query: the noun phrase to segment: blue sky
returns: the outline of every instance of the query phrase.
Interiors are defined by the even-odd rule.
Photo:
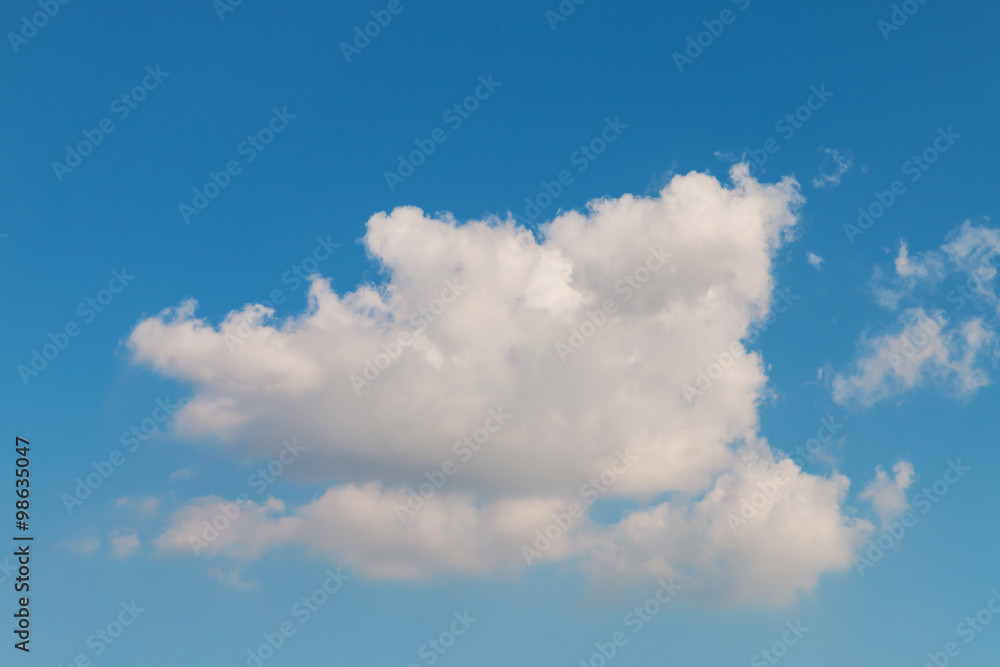
[[[956,642],[949,664],[987,665],[1000,646],[997,622],[970,634],[960,626],[1000,590],[996,517],[996,300],[991,258],[997,251],[997,8],[988,4],[901,3],[913,12],[892,31],[893,3],[809,4],[752,0],[650,4],[349,2],[329,5],[183,0],[162,7],[65,4],[38,29],[24,28],[41,4],[19,0],[4,4],[0,270],[5,274],[2,431],[31,440],[34,548],[31,657],[4,644],[2,664],[70,665],[80,654],[95,665],[239,665],[286,621],[294,631],[263,664],[477,664],[578,665],[624,632],[607,664],[776,664],[760,654],[778,644],[785,666],[924,664]],[[575,489],[629,446],[648,455],[598,500],[542,561],[526,565],[517,547],[579,495]],[[364,508],[390,507],[447,459],[464,465],[453,445],[505,402],[515,416],[403,529],[393,514]],[[407,316],[439,298],[448,278],[471,287],[426,328],[426,338],[358,392],[350,378],[409,327]],[[780,470],[793,476],[754,534],[740,538],[720,504]],[[557,346],[615,291],[615,280],[645,265],[653,277],[563,364]],[[203,554],[188,548],[190,528],[244,492],[253,503]],[[689,403],[682,394],[734,341],[736,364]],[[914,521],[871,568],[857,566],[871,540],[909,516]],[[671,576],[684,587],[646,622],[627,617]],[[64,498],[117,451],[120,465],[70,512]],[[250,478],[294,439],[305,447],[272,483]],[[91,639],[133,601],[143,610],[112,644]],[[341,567],[339,589],[307,617],[293,609]],[[839,425],[819,456],[789,462],[825,422]],[[386,23],[357,53],[342,47],[378,17]],[[893,202],[859,235],[857,210]],[[446,651],[426,645],[451,629],[464,629]],[[672,251],[660,269],[646,254],[662,242]],[[0,568],[5,610],[14,604],[11,578]],[[13,453],[0,461],[5,484],[13,485]],[[78,160],[66,153],[81,142],[98,144]],[[26,371],[51,340],[62,348]],[[424,146],[411,173],[399,162]]]

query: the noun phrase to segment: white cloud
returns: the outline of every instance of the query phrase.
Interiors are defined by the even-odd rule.
[[[290,513],[282,502],[271,498],[263,506],[251,501],[236,520],[215,539],[206,542],[203,553],[241,558],[257,558],[269,549],[284,544],[303,544],[309,552],[348,562],[360,573],[376,578],[411,579],[446,573],[484,574],[498,570],[512,571],[525,565],[518,546],[549,521],[549,513],[565,509],[559,499],[520,498],[500,499],[481,507],[471,495],[458,493],[432,496],[402,524],[399,520],[396,505],[406,506],[407,495],[403,489],[387,489],[374,482],[334,486],[317,499]],[[163,553],[192,553],[192,537],[203,539],[205,522],[211,523],[228,501],[218,497],[199,498],[176,514],[168,531],[153,543]]]
[[[73,551],[83,555],[89,555],[100,548],[100,539],[95,536],[79,536],[68,541],[65,545]]]
[[[965,221],[961,226],[952,231],[941,250],[955,269],[966,276],[966,287],[994,308],[1000,307],[1000,303],[995,290],[995,280],[997,272],[994,262],[1000,253],[1000,229],[974,225],[969,221]]]
[[[900,243],[900,247],[895,262],[896,274],[902,277],[926,277],[930,275],[930,261],[910,261],[907,242],[904,238]]]
[[[879,516],[883,526],[889,524],[910,507],[906,497],[906,491],[914,479],[914,470],[912,464],[901,459],[893,467],[894,476],[889,476],[880,466],[876,468],[876,476],[865,488],[859,497],[870,502]]]
[[[487,574],[524,568],[520,547],[580,496],[580,485],[610,468],[618,450],[627,450],[641,462],[621,474],[605,494],[633,501],[639,508],[614,526],[599,526],[584,517],[543,555],[549,561],[574,558],[596,575],[625,579],[675,571],[741,600],[784,601],[813,586],[820,573],[849,567],[851,549],[872,527],[843,511],[847,479],[806,474],[787,461],[775,461],[758,431],[757,403],[767,392],[763,359],[739,346],[721,378],[691,406],[681,389],[768,314],[773,296],[772,256],[794,226],[801,199],[794,181],[760,185],[738,164],[730,188],[704,173],[674,177],[657,196],[597,200],[584,212],[567,212],[541,228],[540,239],[506,219],[456,223],[449,215],[433,218],[410,206],[369,219],[364,244],[386,279],[339,296],[324,279],[312,281],[307,312],[282,322],[267,320],[260,306],[232,313],[217,327],[196,316],[193,300],[138,323],[128,342],[135,360],[194,387],[194,396],[175,416],[181,437],[217,439],[238,457],[272,458],[275,444],[293,436],[308,446],[307,463],[286,474],[330,486],[315,500],[293,509],[276,500],[250,505],[209,547],[210,554],[250,559],[283,544],[298,544],[373,577],[416,578],[443,573]],[[743,541],[727,534],[726,511],[772,467],[787,471],[789,499]],[[197,500],[178,512],[154,545],[162,552],[185,552],[217,509],[214,498]],[[459,470],[401,526],[394,506],[449,458]],[[467,461],[462,443],[499,407],[510,419]],[[739,465],[735,450],[749,445],[764,451],[765,469]],[[449,282],[460,292],[446,305],[440,301]],[[243,342],[230,353],[226,339],[237,334]],[[367,367],[369,384],[356,388]],[[652,254],[671,257],[647,264]]]
[[[868,407],[881,400],[908,390],[934,383],[943,385],[958,397],[967,397],[990,382],[988,376],[981,366],[985,357],[993,355],[995,333],[979,318],[973,318],[958,326],[950,326],[940,311],[930,316],[921,307],[904,311],[899,321],[897,332],[883,335],[870,340],[863,337],[860,344],[863,354],[850,375],[837,374],[833,381],[833,397],[840,404],[857,403]]]
[[[950,311],[934,310],[931,316],[923,306],[911,307],[900,316],[895,332],[869,340],[863,335],[859,345],[862,353],[850,374],[837,374],[833,381],[834,399],[841,403],[855,402],[869,406],[887,397],[930,384],[941,384],[958,397],[967,397],[990,382],[989,370],[997,364],[998,348],[995,331],[999,323],[996,313],[1000,305],[994,286],[996,271],[992,263],[1000,252],[1000,230],[978,226],[966,221],[947,235],[946,242],[938,249],[911,255],[906,240],[902,238],[894,264],[894,272],[887,277],[879,266],[875,267],[873,279],[875,300],[883,306],[895,311],[901,300],[920,301],[922,287],[934,287],[948,278],[958,277],[962,282],[944,296]],[[970,300],[986,306],[986,315],[951,321],[949,317],[961,310]]]
[[[195,476],[195,472],[190,468],[181,468],[172,472],[169,477],[169,483],[175,483],[179,481],[192,478]]]
[[[843,154],[835,149],[821,147],[820,151],[824,153],[824,157],[819,166],[819,171],[812,183],[813,187],[818,188],[830,186],[835,187],[839,185],[843,177],[853,164],[853,156],[849,151]]]
[[[120,532],[116,530],[111,532],[108,537],[111,547],[111,553],[120,560],[124,560],[134,555],[140,551],[141,547],[140,541],[136,533],[132,532]]]
[[[966,221],[948,234],[945,242],[940,248],[919,253],[911,257],[907,241],[901,238],[898,254],[894,263],[894,272],[886,276],[880,267],[875,267],[873,279],[877,303],[894,310],[901,299],[912,296],[917,288],[926,285],[934,285],[954,274],[961,277],[967,282],[965,290],[973,292],[974,296],[995,308],[1000,305],[994,286],[996,271],[994,261],[1000,253],[1000,230],[972,224],[970,220]]]
[[[819,270],[823,262],[823,258],[811,252],[806,253],[808,263],[816,269]]]
[[[619,523],[599,531],[588,545],[595,554],[587,566],[598,580],[651,576],[683,576],[694,580],[692,588],[714,600],[726,600],[746,605],[790,604],[798,592],[811,590],[822,573],[841,570],[873,528],[867,520],[846,517],[842,510],[850,481],[841,474],[828,478],[803,473],[790,459],[777,460],[766,453],[754,464],[740,465],[719,476],[701,499],[687,503],[664,503],[630,513]]]
[[[160,505],[160,500],[152,496],[145,495],[137,497],[120,497],[116,499],[115,506],[121,508],[127,508],[135,511],[143,515],[150,516],[155,515]]]
[[[901,300],[911,295],[920,284],[935,284],[948,274],[943,254],[937,251],[924,252],[912,257],[910,255],[907,241],[901,238],[899,249],[894,264],[895,271],[886,279],[881,267],[876,266],[873,273],[873,289],[877,303],[890,310],[896,310]]]
[[[225,571],[219,568],[213,568],[209,570],[210,574],[232,587],[238,590],[245,591],[254,589],[258,585],[258,581],[244,581],[240,576],[240,568],[236,567],[228,571]]]

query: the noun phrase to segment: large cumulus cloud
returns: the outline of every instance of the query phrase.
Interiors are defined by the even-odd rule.
[[[370,218],[363,243],[384,272],[384,282],[337,295],[324,278],[313,277],[307,313],[278,322],[259,304],[238,309],[217,326],[197,317],[193,300],[138,323],[128,341],[135,360],[192,386],[193,396],[177,414],[175,428],[183,437],[215,439],[240,456],[269,456],[276,443],[291,436],[308,445],[307,462],[288,472],[329,488],[320,498],[299,507],[256,506],[240,519],[246,524],[221,536],[211,552],[228,556],[255,555],[285,543],[348,562],[368,576],[411,578],[449,572],[480,574],[526,568],[523,547],[575,501],[585,509],[537,561],[575,559],[595,577],[619,579],[673,574],[741,600],[785,601],[814,585],[820,574],[849,567],[852,549],[872,527],[844,508],[848,479],[807,474],[774,450],[759,432],[758,407],[767,380],[763,360],[739,342],[767,314],[774,298],[773,255],[794,229],[801,198],[794,180],[762,185],[737,164],[728,184],[699,172],[675,177],[656,196],[593,200],[585,212],[564,212],[535,234],[506,219],[459,222],[406,206]],[[180,550],[210,512],[203,500],[181,510],[157,544],[163,551]],[[448,460],[455,469],[420,509],[399,518],[410,489],[435,477]],[[594,496],[621,499],[634,508],[612,525],[593,521],[586,510]],[[686,400],[683,388],[717,360],[728,368],[694,401]],[[760,489],[768,490],[767,503],[737,530],[731,520]]]

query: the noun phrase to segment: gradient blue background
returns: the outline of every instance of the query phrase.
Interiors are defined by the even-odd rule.
[[[246,0],[221,22],[209,0],[109,4],[73,0],[15,54],[6,40],[0,45],[0,212],[3,336],[0,358],[0,442],[13,443],[15,432],[32,439],[34,477],[33,650],[29,659],[10,649],[11,581],[0,583],[0,664],[59,665],[86,651],[86,637],[113,618],[121,601],[134,599],[147,610],[94,665],[233,665],[289,615],[291,605],[322,582],[327,564],[290,549],[252,563],[242,575],[260,582],[254,591],[237,591],[208,574],[214,564],[192,557],[161,559],[144,542],[143,553],[122,563],[100,552],[84,558],[65,547],[72,536],[105,534],[128,518],[114,499],[145,494],[182,500],[209,493],[238,494],[252,468],[207,447],[158,437],[142,447],[71,517],[59,497],[118,445],[121,433],[151,414],[156,398],[184,398],[186,390],[129,365],[121,342],[139,319],[193,296],[210,322],[281,287],[290,297],[277,314],[301,312],[306,296],[282,283],[281,275],[311,252],[319,234],[342,245],[321,268],[339,292],[380,277],[358,243],[370,214],[407,203],[463,219],[524,210],[524,201],[569,165],[570,153],[599,133],[606,117],[620,117],[630,128],[546,212],[583,206],[592,197],[655,192],[671,174],[703,169],[724,177],[729,165],[715,153],[739,154],[777,134],[773,125],[823,83],[835,96],[767,162],[760,178],[798,177],[807,200],[796,237],[777,258],[777,280],[802,298],[760,340],[777,398],[762,408],[764,436],[789,450],[812,436],[826,413],[846,423],[839,470],[860,484],[877,465],[908,457],[921,477],[914,490],[940,477],[948,459],[960,458],[974,470],[872,571],[829,577],[791,609],[704,610],[682,602],[656,618],[611,661],[617,665],[744,664],[781,635],[785,621],[800,619],[811,631],[781,662],[790,667],[916,665],[953,638],[955,626],[1000,587],[996,385],[961,403],[931,387],[856,413],[835,406],[815,369],[850,365],[860,331],[889,324],[868,291],[873,264],[888,265],[902,235],[914,250],[934,247],[963,219],[997,216],[998,93],[1000,8],[995,3],[930,1],[886,42],[875,24],[891,12],[890,2],[807,3],[753,0],[746,12],[729,2],[586,2],[553,32],[543,13],[558,2],[412,2],[348,65],[338,47],[385,2],[285,3]],[[422,665],[417,650],[464,608],[480,619],[438,665],[575,665],[622,627],[623,614],[654,591],[611,603],[588,596],[584,580],[570,568],[534,567],[517,581],[448,579],[417,585],[353,580],[266,665]],[[868,233],[849,245],[842,229],[943,126],[962,134],[958,142]],[[237,145],[284,105],[298,118],[188,226],[177,207],[236,155]],[[442,122],[441,113],[474,91],[477,77],[492,74],[503,86],[404,183],[391,193],[382,174]],[[26,388],[15,371],[99,289],[123,266],[136,280]],[[109,104],[158,64],[171,75],[72,173],[58,183],[50,164],[109,113]],[[670,55],[728,6],[738,18],[681,74]],[[854,153],[855,166],[834,190],[809,187],[822,158],[821,145]],[[994,665],[1000,645],[1000,618],[954,660],[967,667]],[[15,31],[37,3],[9,0],[0,11],[0,31]],[[0,455],[0,496],[12,503],[13,451]],[[270,490],[281,498],[311,497],[317,490],[279,482]],[[187,465],[198,477],[170,485],[169,473]],[[826,258],[820,273],[805,263],[806,249]],[[140,533],[155,535],[163,513]]]

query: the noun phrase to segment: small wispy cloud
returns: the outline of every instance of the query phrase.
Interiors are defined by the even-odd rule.
[[[922,308],[912,308],[902,314],[897,330],[872,339],[862,338],[860,346],[863,352],[851,374],[837,374],[833,381],[833,399],[843,405],[855,403],[869,407],[886,398],[931,383],[938,383],[947,387],[958,397],[968,397],[990,382],[987,361],[996,359],[997,335],[988,323],[977,317],[958,325],[951,325],[939,310],[929,314]]]
[[[95,536],[80,536],[67,541],[66,546],[71,550],[79,554],[85,555],[89,555],[96,551],[100,546],[100,539]]]
[[[141,514],[150,516],[156,513],[160,505],[159,499],[148,495],[136,497],[119,497],[115,502],[115,506],[121,508],[127,508],[135,511]]]
[[[240,570],[238,567],[228,572],[224,571],[219,568],[212,568],[209,572],[211,575],[239,590],[245,591],[255,589],[259,582],[253,580],[249,581],[245,581],[240,578]]]
[[[870,502],[884,526],[910,508],[906,496],[906,490],[915,478],[912,464],[904,460],[900,460],[893,467],[894,476],[890,476],[881,466],[877,467],[875,477],[866,487],[859,497]]]
[[[817,176],[813,179],[812,184],[815,188],[828,187],[835,187],[839,185],[842,178],[853,165],[853,156],[849,151],[842,153],[836,149],[821,147],[820,151],[824,153]]]
[[[113,556],[121,560],[125,560],[139,552],[141,548],[141,543],[137,534],[133,532],[125,533],[121,533],[117,531],[111,531],[108,537],[111,547],[111,552]]]
[[[811,252],[807,252],[806,255],[808,263],[816,269],[819,270],[823,262],[823,258]]]
[[[169,477],[169,483],[175,483],[179,481],[192,478],[195,476],[195,472],[190,468],[182,468],[172,472]]]

